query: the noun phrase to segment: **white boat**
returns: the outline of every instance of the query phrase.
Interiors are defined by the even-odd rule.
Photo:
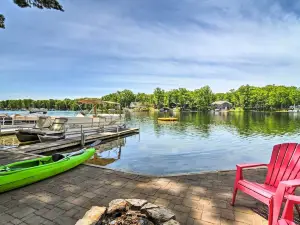
[[[68,128],[73,128],[80,127],[81,125],[84,127],[91,127],[91,126],[95,127],[99,126],[100,127],[111,125],[120,125],[124,123],[125,114],[98,114],[97,117],[90,115],[85,116],[79,113],[79,114],[73,117],[67,117],[68,119],[68,121],[66,125],[70,127]]]
[[[86,112],[82,112],[78,113],[75,117],[68,117],[68,120],[69,119],[67,124],[71,124],[75,125],[78,124],[83,125],[83,127],[93,126],[97,126],[101,127],[111,125],[120,125],[124,124],[124,122],[125,114],[115,114],[116,110],[109,109],[111,110],[108,111],[113,113],[111,113],[106,114],[102,113],[98,113],[97,109],[98,105],[105,104],[110,104],[117,105],[119,108],[119,112],[120,110],[120,104],[115,102],[105,101],[104,101],[100,99],[82,99],[77,102],[83,104],[85,104],[93,105],[92,109],[93,113],[94,114],[89,114]]]

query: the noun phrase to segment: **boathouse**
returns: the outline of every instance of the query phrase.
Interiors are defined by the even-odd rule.
[[[232,104],[230,102],[226,101],[216,101],[212,103],[212,107],[215,109],[220,110],[228,110],[232,108]]]

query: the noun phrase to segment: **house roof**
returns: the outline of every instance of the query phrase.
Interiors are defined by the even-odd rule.
[[[221,105],[226,103],[232,105],[230,102],[226,101],[216,101],[211,104],[213,105]]]

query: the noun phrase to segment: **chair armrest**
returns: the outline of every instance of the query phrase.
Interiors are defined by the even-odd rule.
[[[236,175],[236,179],[235,183],[239,182],[238,181],[243,179],[243,169],[246,168],[251,168],[264,166],[268,166],[268,164],[238,164],[236,165],[237,169]]]
[[[282,181],[278,184],[281,185],[283,185],[287,187],[295,187],[300,186],[300,179],[295,179],[293,180]]]
[[[295,204],[300,204],[300,196],[290,195],[289,194],[286,198],[287,200],[282,214],[282,218],[288,220],[292,221],[294,220],[293,209]]]
[[[274,202],[273,219],[273,221],[277,221],[279,217],[280,213],[280,209],[285,196],[286,192],[289,188],[300,186],[300,179],[294,179],[296,180],[281,181],[278,186],[274,196],[273,198]],[[287,207],[288,208],[284,210],[285,212],[290,211],[290,208],[293,203],[294,202],[290,202]],[[297,200],[299,199],[299,197],[294,198],[293,196],[288,197]]]
[[[268,164],[237,164],[236,167],[239,168],[243,169],[246,168],[251,168],[255,167],[268,166]]]
[[[300,196],[290,195],[289,195],[285,198],[291,202],[298,204],[300,204]]]

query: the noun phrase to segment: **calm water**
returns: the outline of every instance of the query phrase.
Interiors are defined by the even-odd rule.
[[[300,114],[288,113],[222,113],[218,114],[210,113],[182,113],[175,115],[180,120],[177,122],[158,122],[156,118],[165,115],[157,113],[134,113],[127,116],[127,123],[133,127],[140,127],[140,135],[132,136],[106,143],[98,147],[102,153],[98,153],[98,157],[90,162],[107,167],[147,174],[173,174],[204,171],[234,169],[237,163],[264,162],[268,162],[273,145],[278,143],[287,142],[300,142]]]

